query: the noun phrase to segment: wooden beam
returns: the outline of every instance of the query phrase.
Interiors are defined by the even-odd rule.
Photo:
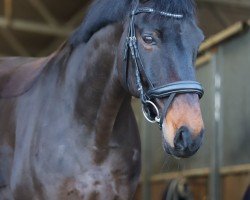
[[[5,39],[10,45],[17,54],[21,56],[28,56],[30,55],[26,49],[25,48],[13,34],[7,29],[0,30],[2,35]]]
[[[6,57],[6,54],[5,54],[1,52],[0,53],[0,57]]]
[[[196,68],[200,68],[201,67],[205,64],[211,61],[211,60],[213,56],[213,54],[209,52],[197,58],[196,63]]]
[[[8,26],[11,22],[13,9],[12,8],[12,0],[5,0],[4,3],[4,15],[6,22],[6,23]]]
[[[179,172],[163,173],[155,175],[151,177],[151,182],[166,181],[176,178],[180,177],[180,176],[189,178],[205,176],[209,176],[210,172],[210,169],[208,168],[199,168],[201,169],[196,169],[186,170]],[[226,176],[236,174],[250,174],[250,164],[242,164],[244,165],[239,165],[222,167],[220,170],[220,175],[222,176]]]
[[[152,182],[161,181],[165,181],[177,178],[181,176],[186,177],[193,177],[208,176],[210,172],[210,169],[208,168],[204,168],[200,169],[195,169],[187,170],[179,172],[164,173],[152,176],[151,181]]]
[[[65,27],[74,29],[77,23],[78,24],[82,20],[86,12],[87,6],[85,6],[81,9],[72,17],[65,23]],[[40,52],[39,52],[37,56],[42,56],[47,55],[52,52],[62,44],[65,39],[66,38],[58,38],[50,44],[50,45]]]
[[[10,25],[7,24],[6,20],[2,17],[0,17],[0,28],[6,28],[7,26],[12,29],[20,31],[24,31],[29,32],[40,34],[48,35],[52,35],[62,37],[68,36],[72,31],[72,29],[59,27],[52,27],[46,24],[32,22],[23,20],[13,19]]]
[[[250,19],[248,19],[246,23],[250,28]]]
[[[33,7],[37,10],[47,23],[52,26],[58,26],[58,22],[51,12],[46,7],[40,0],[28,0]]]
[[[242,22],[238,22],[228,28],[209,38],[202,43],[199,49],[199,52],[201,52],[205,51],[214,46],[225,40],[242,31],[243,31],[244,28],[244,24]]]
[[[77,26],[75,25],[79,25],[79,22],[80,24],[82,20],[83,20],[87,10],[87,6],[85,6],[82,8],[68,20],[65,24],[65,26],[70,28],[74,28]]]
[[[240,7],[249,7],[250,9],[250,1],[248,0],[197,0],[197,2],[204,3],[210,3],[217,4],[228,5]]]
[[[241,164],[243,165],[231,166],[224,167],[220,170],[220,174],[224,176],[231,175],[231,174],[235,174],[250,173],[250,164]]]

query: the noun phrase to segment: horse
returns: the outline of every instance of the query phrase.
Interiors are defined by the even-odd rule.
[[[194,200],[193,194],[187,180],[184,178],[178,178],[170,181],[167,187],[164,192],[162,199],[163,200]]]
[[[199,47],[204,38],[202,32],[197,26],[194,1],[190,0],[95,0],[91,5],[84,21],[55,52],[46,57],[40,58],[10,57],[0,59],[0,199],[17,200],[71,200],[84,199],[88,200],[97,199],[109,200],[122,199],[132,199],[139,181],[141,165],[141,148],[139,132],[131,105],[131,98],[135,97],[141,100],[144,116],[151,122],[157,123],[162,131],[163,148],[168,153],[176,157],[188,157],[194,154],[201,145],[204,132],[204,127],[199,102],[203,94],[202,84],[196,82],[194,65]]]

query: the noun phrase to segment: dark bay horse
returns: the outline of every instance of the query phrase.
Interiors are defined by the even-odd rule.
[[[203,39],[202,31],[196,26],[194,3],[190,0],[97,0],[92,5],[83,23],[57,51],[45,58],[0,58],[0,200],[57,200],[100,199],[104,200],[121,199],[132,199],[140,176],[141,154],[139,133],[131,106],[131,95],[141,99],[145,116],[150,121],[157,122],[162,130],[164,150],[177,157],[187,157],[192,155],[197,151],[201,144],[204,129],[199,104],[199,100],[203,93],[202,87],[195,80],[195,74],[194,65],[198,48]]]

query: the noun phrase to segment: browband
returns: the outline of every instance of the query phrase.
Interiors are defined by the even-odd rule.
[[[136,15],[142,13],[156,13],[166,17],[181,18],[183,18],[183,15],[179,14],[170,13],[162,11],[159,11],[151,8],[145,7],[140,7],[142,8],[138,8],[132,12],[132,15]]]

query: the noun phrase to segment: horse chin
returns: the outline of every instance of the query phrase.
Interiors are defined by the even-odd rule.
[[[189,152],[185,151],[179,150],[172,147],[171,147],[165,139],[163,139],[163,147],[165,152],[173,157],[177,159],[183,158],[187,158],[192,156],[193,155],[197,152],[199,148],[198,148],[194,151],[187,151]]]

